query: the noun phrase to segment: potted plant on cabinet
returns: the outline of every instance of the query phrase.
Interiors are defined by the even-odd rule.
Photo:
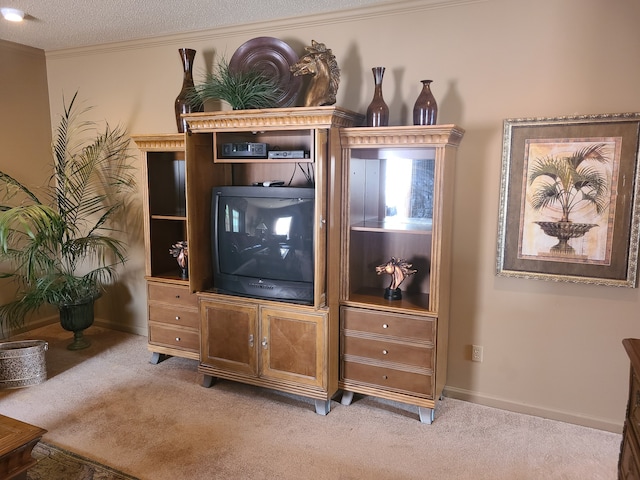
[[[4,172],[0,171],[0,258],[9,269],[0,273],[0,277],[14,280],[17,285],[17,294],[13,300],[0,306],[0,325],[3,331],[23,326],[26,315],[47,304],[58,308],[63,329],[74,332],[74,342],[67,347],[75,351],[90,346],[82,331],[93,323],[94,303],[106,286],[115,280],[118,265],[125,264],[125,244],[115,236],[115,222],[125,205],[127,196],[136,186],[129,159],[129,137],[122,127],[110,128],[108,124],[101,132],[95,123],[81,118],[90,108],[77,109],[77,91],[68,106],[64,104],[64,112],[54,134],[52,153],[52,175],[47,185],[38,193]]]
[[[236,71],[232,69],[226,59],[222,58],[215,68],[214,73],[207,73],[204,80],[201,84],[196,85],[187,92],[187,101],[194,107],[202,106],[207,100],[225,100],[234,110],[251,109],[259,109],[276,107],[278,100],[283,94],[282,90],[275,79],[271,78],[259,70],[252,69]]]

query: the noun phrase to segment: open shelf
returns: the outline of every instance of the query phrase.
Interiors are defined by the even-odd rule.
[[[278,129],[280,130],[232,131],[219,131],[214,134],[214,162],[225,163],[308,163],[314,161],[315,133],[314,129]],[[270,152],[301,152],[302,158],[287,157],[283,158],[268,158]]]
[[[429,295],[425,293],[418,293],[402,292],[402,298],[398,300],[391,300],[383,298],[384,289],[370,288],[362,288],[350,294],[348,300],[343,302],[343,305],[363,307],[374,310],[378,310],[388,312],[396,311],[402,313],[422,314],[429,316],[435,315],[429,311]]]

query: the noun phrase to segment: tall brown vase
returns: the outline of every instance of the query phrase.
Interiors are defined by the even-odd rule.
[[[422,80],[423,87],[414,105],[413,112],[413,119],[414,125],[436,125],[438,107],[435,98],[432,93],[430,87],[432,80]]]
[[[367,126],[372,127],[387,126],[389,119],[389,109],[383,98],[382,89],[382,83],[385,70],[385,67],[374,67],[372,70],[375,84],[374,89],[374,95],[372,100],[367,109],[366,120]]]
[[[189,93],[193,90],[194,86],[193,77],[193,66],[196,50],[184,48],[180,48],[179,53],[182,61],[184,74],[182,88],[175,101],[175,113],[178,131],[179,133],[183,133],[187,130],[187,125],[185,120],[181,118],[181,114],[204,111],[203,105],[193,106],[188,100]]]

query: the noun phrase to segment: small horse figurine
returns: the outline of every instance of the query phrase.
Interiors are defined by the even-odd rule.
[[[385,274],[391,275],[391,282],[388,288],[385,289],[384,298],[394,300],[403,298],[399,286],[408,276],[415,274],[418,270],[411,270],[412,264],[408,263],[405,259],[397,259],[393,257],[386,263],[376,267],[376,272],[378,275]]]
[[[308,53],[301,57],[298,62],[291,66],[290,69],[294,76],[306,75],[308,74],[313,76],[310,82],[305,99],[304,106],[318,106],[335,104],[340,78],[340,71],[336,60],[331,49],[327,49],[326,45],[312,40],[312,45],[304,48]]]

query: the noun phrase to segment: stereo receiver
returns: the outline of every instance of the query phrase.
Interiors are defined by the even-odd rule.
[[[268,158],[273,159],[284,158],[301,159],[305,158],[309,158],[309,152],[301,150],[273,150],[268,152]]]

